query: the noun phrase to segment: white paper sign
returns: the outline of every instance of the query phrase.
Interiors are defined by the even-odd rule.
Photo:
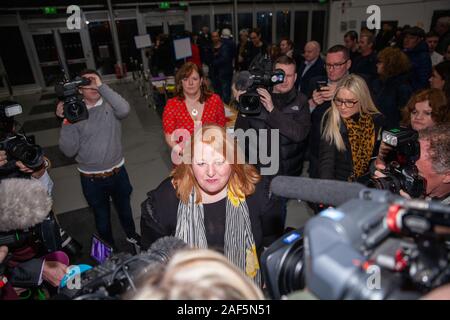
[[[149,47],[152,45],[150,35],[148,34],[144,34],[146,35],[139,35],[134,37],[136,45],[137,48],[139,49]]]
[[[190,38],[181,38],[183,39],[178,39],[174,40],[174,42],[175,56],[176,60],[183,59],[189,57],[193,56],[192,55],[191,45]]]

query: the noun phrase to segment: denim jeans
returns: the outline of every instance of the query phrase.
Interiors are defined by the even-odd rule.
[[[121,225],[127,236],[131,237],[135,235],[135,228],[130,201],[130,196],[132,192],[132,188],[125,166],[122,166],[119,172],[109,177],[103,178],[90,178],[80,175],[83,193],[89,205],[94,210],[96,228],[101,238],[113,246],[114,246],[114,239],[112,233],[110,214],[110,200],[111,198],[118,213]]]

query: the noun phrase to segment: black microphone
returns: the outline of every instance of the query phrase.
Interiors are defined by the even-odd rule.
[[[47,193],[46,189],[39,181],[27,179],[10,178],[2,180],[0,184],[0,232],[6,232],[16,230],[23,230],[34,226],[42,222],[48,215],[52,206],[52,199]]]
[[[244,91],[248,89],[253,83],[253,78],[250,72],[248,71],[242,71],[237,74],[235,82],[235,86],[237,90]]]
[[[351,183],[342,181],[319,179],[314,179],[301,177],[281,176],[276,176],[271,183],[271,189],[274,194],[282,197],[301,200],[316,203],[322,203],[335,206],[338,206],[346,202],[351,199],[359,198],[360,191],[367,188],[363,185],[358,183]]]

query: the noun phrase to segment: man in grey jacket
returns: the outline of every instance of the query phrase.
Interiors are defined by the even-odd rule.
[[[114,246],[110,217],[110,197],[113,202],[119,215],[120,222],[127,236],[127,241],[135,245],[140,245],[140,238],[135,229],[130,202],[130,197],[132,189],[124,163],[121,140],[121,125],[120,120],[124,119],[129,113],[130,107],[128,102],[101,81],[99,74],[93,70],[84,70],[80,75],[91,80],[91,84],[79,88],[89,112],[89,119],[70,124],[65,118],[62,125],[59,142],[60,149],[68,157],[75,157],[78,165],[83,193],[88,203],[94,212],[97,231],[102,239]],[[57,116],[64,118],[63,103],[59,101],[56,112]]]

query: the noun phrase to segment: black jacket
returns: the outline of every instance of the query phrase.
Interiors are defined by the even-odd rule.
[[[413,92],[412,88],[409,81],[409,74],[406,73],[391,77],[383,81],[381,79],[377,79],[373,82],[372,89],[375,104],[378,109],[385,117],[385,128],[389,129],[398,127],[401,119],[401,109],[405,107]]]
[[[141,241],[142,249],[147,250],[153,242],[162,237],[167,236],[173,236],[176,230],[178,205],[180,200],[176,197],[176,192],[171,182],[171,178],[167,178],[154,190],[147,193],[147,198],[141,205],[141,229],[142,239]],[[269,187],[268,180],[263,180],[256,185],[255,193],[246,198],[252,230],[258,254],[260,254],[264,246],[268,246],[279,237],[281,236],[283,229],[281,222],[281,209],[280,202],[273,198],[269,198]],[[223,212],[210,212],[218,215],[220,219],[216,219],[207,215],[208,211],[205,208],[204,224],[209,247],[216,248],[224,238],[225,206]],[[216,225],[221,222],[222,228]]]
[[[369,84],[377,78],[377,69],[376,65],[377,61],[377,55],[374,51],[370,55],[366,56],[358,55],[353,62],[352,60],[352,65],[350,71],[351,73],[363,76],[367,83]]]
[[[235,129],[241,129],[245,131],[249,129],[255,129],[259,134],[258,130],[263,129],[279,129],[280,143],[280,148],[279,152],[280,158],[280,166],[277,174],[284,175],[297,176],[301,174],[306,145],[305,145],[311,124],[308,104],[306,96],[297,92],[294,87],[291,91],[285,94],[271,94],[275,108],[271,113],[268,113],[264,107],[258,116],[246,116],[239,112],[235,125]],[[267,150],[271,151],[270,136],[268,133],[267,146]],[[246,155],[248,156],[249,148],[254,147],[246,144]],[[260,158],[258,149],[258,160],[257,167],[261,167]]]
[[[412,67],[412,78],[411,85],[414,91],[429,87],[429,79],[431,75],[432,71],[432,65],[428,47],[427,43],[425,41],[421,41],[417,46],[412,49],[404,49],[405,54],[407,55],[410,60]]]
[[[319,56],[315,63],[311,66],[303,76],[302,75],[306,67],[305,63],[297,65],[297,76],[296,87],[300,89],[303,94],[307,95],[315,89],[314,83],[312,89],[310,86],[310,80],[315,77],[322,76],[326,77],[326,72],[323,59]]]
[[[351,148],[345,123],[341,122],[340,132],[343,138],[346,149],[345,151],[338,151],[335,145],[331,144],[322,137],[320,143],[318,173],[318,178],[323,179],[340,180],[347,181],[353,173],[353,164]],[[380,114],[375,114],[373,118],[375,129],[375,145],[372,154],[375,157],[378,153],[378,149],[384,117]],[[365,177],[360,177],[359,180],[363,181]]]

